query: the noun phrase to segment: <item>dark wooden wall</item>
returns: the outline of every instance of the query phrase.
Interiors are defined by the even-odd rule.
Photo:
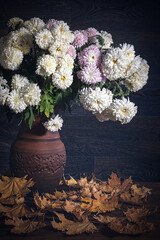
[[[72,30],[79,29],[85,29],[89,27],[94,27],[100,30],[105,30],[112,34],[115,43],[122,43],[126,42],[134,45],[137,53],[147,60],[150,66],[150,71],[148,83],[142,90],[136,93],[132,94],[131,98],[138,106],[138,115],[127,125],[123,125],[111,122],[100,123],[88,112],[78,106],[74,106],[72,114],[66,113],[62,115],[64,119],[64,126],[61,132],[61,137],[65,144],[67,152],[67,160],[66,173],[72,175],[77,178],[84,172],[90,173],[94,171],[98,177],[103,179],[113,171],[117,172],[119,176],[124,177],[132,176],[135,181],[160,181],[160,117],[160,109],[159,105],[160,99],[160,23],[160,1],[156,0],[84,0],[58,0],[46,0],[40,1],[18,0],[1,0],[0,9],[0,36],[6,32],[6,23],[9,18],[16,16],[26,19],[36,16],[45,20],[52,18],[67,21]],[[17,124],[17,120],[13,119],[9,124],[1,111],[0,124],[0,172],[3,173],[8,166],[9,151],[11,142],[15,139],[18,129]]]

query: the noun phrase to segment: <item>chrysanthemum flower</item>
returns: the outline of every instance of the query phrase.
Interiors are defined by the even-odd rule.
[[[22,51],[16,48],[12,47],[5,47],[0,56],[0,64],[1,64],[3,68],[11,70],[17,70],[22,62],[23,60],[23,55]]]
[[[133,74],[124,80],[124,83],[127,88],[131,91],[135,92],[141,89],[147,82],[149,69],[149,65],[148,65],[146,60],[142,59],[141,58],[141,62],[137,71]]]
[[[33,34],[35,34],[43,28],[45,27],[45,25],[44,21],[39,18],[34,18],[36,17],[32,18],[29,20],[24,22],[24,26]]]
[[[55,72],[56,66],[56,62],[53,56],[46,54],[48,55],[43,54],[43,55],[39,57],[37,61],[37,65],[36,74],[43,76],[49,76]]]
[[[43,124],[46,129],[50,131],[55,132],[59,130],[61,130],[61,129],[63,125],[63,119],[58,115],[57,114],[54,118],[54,116],[49,119],[44,123]]]
[[[74,46],[70,44],[68,47],[67,54],[69,54],[74,60],[76,57],[76,50]]]
[[[35,36],[35,40],[38,46],[42,49],[48,49],[48,48],[53,40],[53,38],[51,32],[47,29],[43,29],[39,31]]]
[[[9,87],[6,80],[2,77],[0,77],[0,105],[4,105],[9,94]]]
[[[74,39],[73,44],[76,48],[81,47],[86,43],[87,43],[88,39],[88,36],[86,31],[82,30],[80,31],[76,30],[74,33]]]
[[[20,91],[12,90],[8,96],[7,99],[6,103],[9,107],[12,110],[16,113],[18,113],[23,112],[26,108],[27,106],[22,96],[19,92]]]
[[[110,106],[110,105],[112,102],[113,95],[111,91],[107,89],[103,88],[102,87],[102,91],[99,87],[97,87],[94,89],[90,87],[86,88],[83,88],[80,93],[80,97],[79,98],[81,103],[86,110],[91,111],[94,113],[100,113]]]
[[[28,81],[27,77],[25,77],[19,74],[16,74],[12,76],[12,80],[11,84],[12,90],[18,90],[23,87],[27,84],[29,84],[29,79]]]
[[[21,18],[17,17],[14,17],[10,19],[9,20],[7,24],[8,27],[13,29],[13,31],[16,27],[17,26],[19,25],[20,27],[22,25],[23,21]]]
[[[41,91],[38,85],[34,83],[29,83],[31,84],[26,85],[20,90],[21,96],[23,96],[24,101],[27,106],[33,106],[38,105],[38,104],[40,101]]]
[[[137,106],[135,106],[135,104],[128,99],[124,98],[122,99],[115,99],[111,105],[110,108],[110,119],[113,121],[119,121],[123,124],[129,123],[136,114],[137,112]]]
[[[56,40],[50,45],[49,50],[48,48],[50,54],[56,58],[66,54],[68,48],[68,44],[63,42],[62,40]]]
[[[52,81],[53,85],[59,89],[63,89],[62,90],[66,89],[71,86],[71,85],[73,81],[73,76],[70,71],[67,71],[67,69],[61,68],[62,69],[57,69],[59,70],[55,72],[52,76]]]
[[[101,64],[102,58],[102,54],[98,47],[94,45],[92,45],[88,47],[81,51],[78,55],[78,59],[81,67],[88,66],[88,65],[92,65],[99,66]]]
[[[102,81],[102,75],[98,67],[93,65],[88,65],[90,66],[87,66],[83,68],[79,71],[78,71],[77,75],[79,79],[83,82],[87,84],[95,84]]]

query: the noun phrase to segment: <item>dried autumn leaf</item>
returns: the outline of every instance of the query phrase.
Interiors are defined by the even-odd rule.
[[[63,207],[65,211],[69,213],[70,211],[72,213],[75,209],[77,205],[75,202],[70,201],[66,200],[65,203],[64,207]]]
[[[11,225],[15,226],[11,229],[11,232],[15,234],[30,233],[34,231],[39,229],[40,228],[45,227],[46,225],[45,223],[39,222],[28,220],[23,220],[17,217],[13,217],[13,219],[11,219],[5,220],[5,224],[7,225]]]
[[[66,180],[65,176],[64,178],[64,174],[61,181],[60,180],[60,185],[64,184],[68,186],[72,186],[77,185],[77,182],[71,175],[69,180]]]
[[[56,193],[55,191],[54,196],[58,199],[62,200],[67,198],[67,194],[66,193],[64,190],[61,192],[56,190]]]
[[[82,187],[86,187],[87,184],[88,186],[88,182],[87,177],[82,178],[84,177],[81,178],[81,179],[77,181],[77,184]]]
[[[107,224],[111,222],[115,222],[116,221],[116,217],[112,217],[105,215],[107,216],[98,215],[97,217],[95,214],[94,219],[95,219],[102,223]]]
[[[4,203],[4,199],[6,199],[10,197],[15,195],[17,197],[24,196],[28,193],[30,192],[29,187],[32,187],[34,185],[34,181],[33,183],[32,179],[28,180],[26,179],[27,177],[27,175],[21,178],[13,177],[2,176],[0,180],[0,193],[2,194],[0,198],[0,202],[3,201]]]
[[[149,215],[154,213],[156,210],[155,211],[151,211],[148,209],[144,207],[140,208],[136,208],[132,207],[133,208],[128,208],[126,212],[124,212],[124,213],[126,217],[129,222],[137,222],[141,219],[144,218]]]
[[[91,212],[104,213],[109,211],[113,211],[116,209],[114,208],[119,208],[118,199],[117,197],[113,197],[113,198],[109,200],[104,197],[102,197],[98,199],[86,198],[88,197],[84,198],[82,196],[81,201],[87,202],[89,204],[83,203],[81,205],[82,209],[89,210]]]
[[[4,206],[4,205],[0,203],[0,213],[6,212],[10,210],[10,207],[6,206]]]
[[[146,202],[148,194],[152,193],[151,192],[151,189],[147,188],[143,186],[141,187],[137,187],[137,185],[135,184],[131,186],[131,193],[129,192],[125,192],[120,195],[121,200],[127,203],[139,205],[144,204]]]
[[[143,233],[154,230],[154,225],[152,223],[148,223],[144,221],[143,220],[134,224],[129,224],[131,223],[124,224],[120,221],[117,219],[118,220],[108,223],[108,227],[112,230],[122,234],[133,235],[135,235]]]
[[[56,201],[54,202],[49,199],[48,199],[44,196],[41,197],[37,191],[34,195],[34,200],[35,204],[39,207],[38,208],[49,211],[49,209],[58,209],[62,207],[62,205],[60,201]]]
[[[110,174],[110,179],[108,179],[108,182],[109,186],[111,189],[120,188],[121,184],[121,181],[119,177],[118,179],[118,176],[114,173],[112,172],[111,176]]]
[[[131,188],[132,184],[133,184],[132,179],[130,176],[129,178],[124,180],[121,187],[121,192],[125,192],[129,190]]]
[[[53,228],[57,229],[61,231],[65,231],[67,235],[71,235],[80,234],[84,232],[91,233],[92,233],[98,230],[97,229],[94,224],[89,221],[87,217],[86,218],[86,219],[81,222],[75,222],[67,219],[64,215],[65,214],[54,212],[57,216],[59,218],[60,222],[57,223],[53,217],[53,221],[51,223],[53,227]]]

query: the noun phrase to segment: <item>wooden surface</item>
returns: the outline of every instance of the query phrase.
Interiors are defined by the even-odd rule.
[[[141,91],[131,94],[131,99],[138,107],[138,114],[129,125],[123,125],[111,122],[100,123],[88,112],[77,106],[73,106],[73,114],[63,113],[64,125],[60,135],[65,144],[67,152],[67,159],[66,174],[71,174],[78,179],[84,171],[89,174],[94,171],[98,177],[104,179],[113,171],[117,172],[119,176],[124,177],[132,176],[135,181],[160,181],[160,109],[159,105],[160,101],[160,74],[159,70],[160,56],[160,23],[159,19],[160,5],[160,0],[113,0],[55,0],[36,1],[20,0],[2,0],[0,10],[0,36],[6,32],[6,22],[11,17],[18,16],[26,20],[32,17],[37,16],[45,20],[52,18],[66,21],[72,30],[79,29],[85,29],[89,27],[94,27],[100,30],[105,30],[112,34],[113,38],[115,44],[126,42],[135,45],[136,54],[139,54],[148,61],[150,67],[150,71],[148,83]],[[3,173],[9,166],[9,151],[11,142],[15,139],[18,129],[17,124],[17,120],[14,119],[11,123],[7,123],[5,116],[0,112],[0,172]]]
[[[140,183],[142,184],[146,187],[152,188],[152,194],[149,196],[148,201],[149,205],[153,208],[158,208],[157,214],[156,212],[153,216],[148,216],[148,222],[152,222],[155,226],[155,230],[154,231],[135,236],[131,236],[121,235],[110,230],[106,227],[102,232],[98,232],[93,234],[84,234],[73,236],[67,236],[61,232],[55,230],[51,227],[48,227],[32,233],[28,235],[23,235],[21,236],[17,235],[13,235],[9,233],[9,227],[4,225],[0,224],[0,239],[3,240],[20,240],[24,239],[29,240],[61,240],[65,239],[70,240],[93,240],[91,239],[98,240],[111,240],[109,239],[116,240],[159,240],[160,238],[160,190],[159,192],[160,187],[160,183],[152,183],[146,182],[148,183]]]

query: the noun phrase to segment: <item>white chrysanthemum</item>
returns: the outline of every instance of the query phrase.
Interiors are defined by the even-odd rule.
[[[62,90],[66,89],[71,86],[71,85],[73,81],[73,76],[70,71],[66,71],[68,70],[64,68],[59,68],[61,69],[57,69],[59,70],[55,72],[52,76],[52,81],[53,85],[59,89],[63,89]]]
[[[39,103],[41,99],[40,100],[41,95],[41,91],[38,85],[34,83],[29,83],[31,84],[25,85],[23,88],[22,87],[20,91],[22,96],[23,96],[24,101],[27,105],[28,106],[34,106],[39,104],[37,103]]]
[[[95,113],[95,115],[98,121],[102,122],[110,120],[110,112],[108,107],[107,109],[106,109],[100,113],[96,112],[98,113]]]
[[[142,60],[143,59],[139,56],[136,56],[133,60],[127,67],[125,73],[124,71],[125,78],[127,78],[136,72],[140,67]]]
[[[22,51],[24,55],[29,53],[31,48],[33,45],[33,37],[31,33],[25,28],[23,27],[16,31],[11,32],[8,39],[8,45],[12,47],[16,48]]]
[[[29,20],[24,22],[24,26],[33,34],[35,34],[43,28],[45,27],[45,25],[44,21],[39,18],[32,18]]]
[[[111,105],[110,108],[110,120],[117,121],[117,120],[121,122],[123,124],[129,123],[136,114],[137,112],[137,106],[135,106],[135,104],[128,99],[124,98],[122,99],[115,99]]]
[[[48,49],[48,46],[49,48],[51,41],[52,43],[53,38],[51,32],[47,29],[43,29],[41,30],[36,34],[35,39],[36,42],[38,46],[42,49]]]
[[[50,131],[55,132],[59,130],[61,130],[63,124],[63,120],[60,116],[59,118],[59,115],[54,116],[56,117],[51,117],[49,120],[44,123],[43,124],[46,129]]]
[[[102,31],[101,30],[100,35],[104,40],[104,45],[102,46],[100,45],[98,39],[96,40],[96,44],[98,47],[102,47],[102,49],[108,49],[111,45],[113,42],[112,35],[106,32],[106,31]]]
[[[123,53],[122,52],[121,48],[118,47],[116,48],[111,47],[103,57],[102,65],[101,65],[103,73],[109,80],[115,80],[122,77],[123,76],[127,66],[127,62],[128,63],[124,57]]]
[[[29,79],[28,81],[27,77],[25,77],[19,74],[16,74],[12,76],[12,80],[11,84],[12,90],[18,90],[23,87],[27,84],[29,84]]]
[[[48,55],[43,54],[43,55],[39,57],[37,61],[37,65],[36,74],[43,76],[49,76],[55,72],[56,66],[56,62],[54,57],[50,55],[46,54]]]
[[[22,62],[23,60],[23,55],[22,51],[13,47],[5,47],[0,56],[0,64],[1,64],[3,68],[11,70],[17,70]]]
[[[111,102],[112,104],[113,95],[111,91],[105,88],[102,88],[102,90],[98,87],[97,87],[94,89],[93,90],[90,86],[89,88],[84,88],[81,90],[79,98],[81,103],[86,110],[91,111],[94,113],[100,113],[110,106]]]
[[[51,31],[53,36],[55,39],[56,40],[61,40],[68,44],[73,42],[74,38],[74,34],[69,30],[69,26],[63,21],[57,21],[57,23],[56,21],[52,27]]]
[[[62,68],[67,69],[67,72],[70,72],[72,75],[73,66],[74,68],[74,61],[72,57],[68,54],[65,55],[63,55],[60,59],[59,57],[58,64],[57,68],[60,69],[64,69]]]
[[[6,80],[2,77],[0,77],[0,105],[4,105],[9,94],[9,87]]]
[[[134,46],[126,43],[120,45],[123,56],[125,57],[128,64],[130,64],[134,59],[135,55]]]
[[[10,109],[14,111],[15,113],[19,113],[25,110],[27,106],[22,96],[19,92],[20,91],[12,90],[9,95],[6,102]]]
[[[111,47],[104,56],[103,59],[102,65],[102,70],[105,76],[110,80],[115,80],[119,78],[124,78],[128,76],[129,72],[129,69],[131,72],[131,64],[135,57],[135,53],[134,48],[133,46],[125,43],[125,44],[120,45],[120,47],[115,48]],[[132,65],[132,72],[133,70],[133,66],[135,65]]]
[[[147,82],[148,78],[149,66],[146,61],[147,60],[141,59],[141,62],[138,70],[124,81],[125,86],[131,91],[135,92],[141,89]]]
[[[65,54],[66,54],[66,53],[68,49],[68,44],[64,42],[59,39],[55,40],[50,46],[49,49],[48,49],[51,55],[55,57],[60,57]]]
[[[19,25],[20,27],[22,25],[23,21],[21,18],[17,17],[14,17],[10,19],[9,20],[7,24],[8,27],[13,29],[13,31],[16,27],[17,26]]]

